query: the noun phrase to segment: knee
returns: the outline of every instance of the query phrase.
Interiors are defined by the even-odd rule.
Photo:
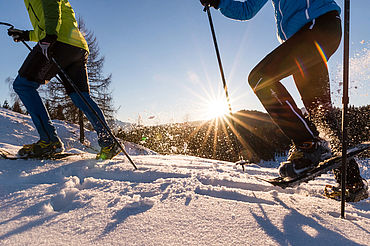
[[[67,95],[71,98],[72,101],[75,105],[76,106],[80,109],[81,109],[79,101],[80,99],[79,95],[75,92],[72,92]]]
[[[258,85],[260,84],[264,77],[260,70],[256,67],[250,72],[250,73],[248,77],[248,82],[250,86],[253,90],[255,92]]]
[[[87,107],[85,101],[88,101],[90,104],[91,98],[89,94],[90,93],[85,92],[81,92],[81,96],[80,96],[77,92],[73,92],[69,94],[69,98],[70,97],[72,101],[75,105],[77,107],[83,111],[87,109]],[[85,100],[84,101],[81,97],[82,96],[83,96]]]
[[[82,96],[85,98],[83,99],[87,99],[86,100],[90,98],[90,94],[87,92],[80,92],[80,96],[77,92],[72,92],[67,95],[73,100],[71,101],[77,101],[84,100],[80,97]]]
[[[274,77],[274,69],[270,65],[258,64],[250,73],[248,77],[248,82],[251,87],[255,93],[259,90],[261,90],[278,81],[276,77],[275,75]]]
[[[18,75],[13,83],[13,88],[14,90],[17,94],[22,91],[27,87],[27,80],[24,78]]]
[[[14,82],[13,83],[13,87],[14,91],[18,94],[22,92],[22,91],[35,90],[40,86],[40,84],[36,82],[30,81],[25,78],[18,75]]]

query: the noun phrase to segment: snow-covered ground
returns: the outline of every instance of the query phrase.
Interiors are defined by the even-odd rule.
[[[136,145],[125,143],[126,147],[139,169],[135,172],[123,154],[109,161],[96,161],[93,149],[97,149],[95,133],[86,133],[91,148],[86,148],[78,142],[78,126],[56,121],[57,129],[68,151],[81,154],[56,161],[18,160],[14,161],[0,159],[0,245],[337,245],[370,245],[370,199],[356,203],[348,203],[346,209],[346,220],[340,219],[340,202],[324,198],[322,194],[323,186],[328,183],[335,184],[331,174],[324,175],[297,188],[283,190],[257,180],[255,176],[266,177],[277,176],[276,168],[249,165],[244,173],[231,163],[188,156],[173,155],[163,156]],[[15,153],[21,145],[37,141],[36,133],[29,117],[0,108],[0,148]],[[369,182],[370,176],[369,159],[361,161],[361,172]]]

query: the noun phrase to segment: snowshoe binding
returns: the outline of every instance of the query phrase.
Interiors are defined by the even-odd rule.
[[[64,150],[64,146],[62,142],[60,141],[50,142],[42,141],[44,140],[40,140],[35,143],[26,145],[24,145],[18,152],[18,157],[36,158],[52,156],[56,154],[62,153]]]
[[[114,143],[110,145],[105,147],[102,147],[100,152],[97,154],[96,159],[99,160],[99,159],[104,160],[111,159],[117,155],[122,151],[120,147],[117,143]]]
[[[361,200],[367,199],[369,197],[368,186],[367,181],[363,179],[363,180],[359,182],[352,185],[351,184],[346,186],[345,196],[346,198],[346,202],[357,202]],[[341,186],[342,185],[338,184],[336,186],[330,185],[326,185],[325,189],[324,190],[324,195],[329,198],[334,199],[338,201],[341,201],[342,192],[341,190]]]
[[[286,162],[281,162],[279,169],[279,173],[281,177],[286,178],[294,179],[315,168],[320,162],[329,158],[332,156],[331,150],[328,145],[328,142],[322,139],[316,139],[312,141],[305,142],[299,145],[293,145],[290,150],[288,154],[288,158]]]

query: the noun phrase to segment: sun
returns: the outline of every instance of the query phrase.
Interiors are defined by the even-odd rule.
[[[227,100],[219,99],[214,99],[209,101],[208,100],[206,107],[206,112],[207,118],[211,119],[214,118],[218,118],[223,116],[229,113],[228,111],[228,107],[226,101]]]

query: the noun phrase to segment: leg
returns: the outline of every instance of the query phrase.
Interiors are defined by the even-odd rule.
[[[317,38],[315,44],[317,50],[321,56],[322,62],[312,65],[302,73],[302,69],[293,75],[298,89],[302,97],[303,102],[310,115],[310,119],[318,128],[323,137],[329,140],[332,150],[336,153],[341,153],[341,142],[342,138],[341,134],[340,123],[331,104],[330,85],[328,70],[325,60],[330,58],[338,45],[339,39],[335,38],[332,30],[338,29],[338,25],[332,24],[324,19],[318,20],[318,25],[320,25],[320,21],[325,22],[324,29],[315,30]],[[348,161],[347,174],[347,182],[350,186],[357,183],[361,183],[362,180],[357,162],[353,158]],[[339,184],[341,181],[341,170],[337,168],[334,172],[335,178]],[[332,38],[326,38],[322,36],[324,32],[331,34]],[[337,22],[341,21],[337,17]],[[340,29],[336,31],[340,34]],[[299,67],[304,67],[304,63],[303,65]]]
[[[77,93],[62,74],[60,74],[68,94],[72,100],[75,105],[81,110],[82,110],[92,125],[98,136],[98,141],[100,146],[103,147],[109,146],[113,144],[113,141],[106,129],[105,130],[104,123],[107,127],[108,125],[102,112],[98,105],[94,102],[90,96],[89,92],[89,88],[87,70],[86,65],[88,57],[87,52],[81,49],[74,47],[66,47],[66,49],[72,49],[68,53],[73,53],[76,57],[75,61],[67,67],[65,68],[65,72],[69,75],[72,81],[77,87],[82,94],[83,97],[89,104],[103,122],[102,124],[95,113],[86,105],[84,101]]]
[[[282,163],[279,169],[280,176],[294,178],[301,174],[310,170],[314,167],[321,161],[331,156],[331,151],[327,144],[327,142],[318,138],[319,133],[314,125],[315,121],[310,120],[317,112],[322,107],[331,107],[328,73],[326,65],[326,59],[337,49],[340,39],[340,33],[336,27],[340,27],[340,21],[337,20],[335,12],[329,13],[306,25],[298,32],[263,59],[253,70],[249,77],[249,83],[274,121],[295,144],[290,151],[287,162]],[[281,79],[293,74],[298,89],[301,93],[302,99],[309,113],[309,118],[304,118],[302,114],[287,91],[280,82]],[[335,29],[329,33],[327,29]]]
[[[113,140],[111,138],[109,134],[101,123],[96,116],[90,109],[76,92],[72,92],[72,93],[68,95],[70,96],[73,102],[78,108],[82,110],[94,128],[98,136],[98,142],[101,147],[105,147],[110,145],[113,144]],[[88,92],[82,92],[82,94],[85,100],[91,105],[93,109],[99,116],[104,122],[107,125],[105,118],[102,112],[97,104],[93,101]]]
[[[47,142],[53,142],[60,141],[58,137],[54,126],[51,121],[48,113],[36,89],[41,85],[37,82],[29,81],[22,77],[18,76],[13,84],[14,91],[16,92],[26,108],[30,115],[40,136],[40,140]]]
[[[299,70],[293,74],[294,80],[303,102],[309,114],[310,121],[314,123],[324,137],[331,142],[331,147],[335,152],[339,148],[340,142],[340,128],[333,109],[331,101],[329,75],[327,65],[327,61],[336,50],[339,44],[341,37],[341,25],[339,17],[336,12],[330,12],[316,19],[309,31],[309,45],[306,46],[306,50],[301,50],[297,57],[296,62]],[[305,55],[305,52],[311,54],[310,56]]]
[[[330,85],[328,71],[326,63],[322,62],[318,62],[317,64],[310,66],[310,68],[305,70],[304,73],[298,72],[293,74],[294,81],[301,96],[303,102],[309,114],[316,114],[319,106],[326,111],[332,108],[330,92]]]
[[[320,64],[318,64],[307,72],[304,77],[299,73],[294,75],[298,90],[299,90],[306,108],[309,112],[312,120],[326,139],[330,141],[331,149],[336,153],[341,153],[341,141],[342,139],[340,125],[331,103],[330,96],[329,76],[326,67]],[[354,158],[351,158],[347,164],[347,175],[346,179],[348,184],[351,185],[362,182],[359,167]],[[341,183],[341,169],[335,169],[334,174],[335,178],[338,183]],[[311,85],[315,88],[314,93],[310,92]]]
[[[311,23],[306,24],[302,29],[268,55],[254,68],[249,77],[249,82],[254,91],[274,121],[295,144],[298,144],[317,137],[318,133],[312,121],[305,119],[289,94],[279,80],[293,74],[298,89],[301,93],[302,99],[306,107],[310,114],[315,114],[321,103],[327,108],[331,107],[329,83],[328,73],[326,65],[326,59],[330,57],[335,51],[339,44],[341,36],[341,26],[336,12],[329,12]]]
[[[306,70],[304,74],[300,73],[296,73],[293,75],[296,85],[309,116],[309,120],[315,125],[320,133],[321,137],[329,141],[334,152],[337,152],[340,144],[340,127],[335,111],[332,106],[330,92],[330,85],[328,71],[325,63],[318,63]]]
[[[40,136],[40,140],[47,142],[61,142],[52,123],[49,115],[43,103],[37,90],[41,84],[44,84],[56,74],[55,68],[46,58],[42,53],[39,45],[36,45],[29,54],[19,70],[19,74],[13,84],[14,91],[17,93],[30,115]]]
[[[263,59],[251,72],[248,79],[250,85],[272,119],[289,138],[293,140],[294,143],[298,144],[316,137],[318,133],[313,125],[312,125],[306,120],[301,111],[296,105],[292,97],[280,82],[280,80],[299,70],[294,59],[295,53],[292,52],[296,46],[303,45],[304,39],[298,36],[298,38],[290,39],[277,48]]]

